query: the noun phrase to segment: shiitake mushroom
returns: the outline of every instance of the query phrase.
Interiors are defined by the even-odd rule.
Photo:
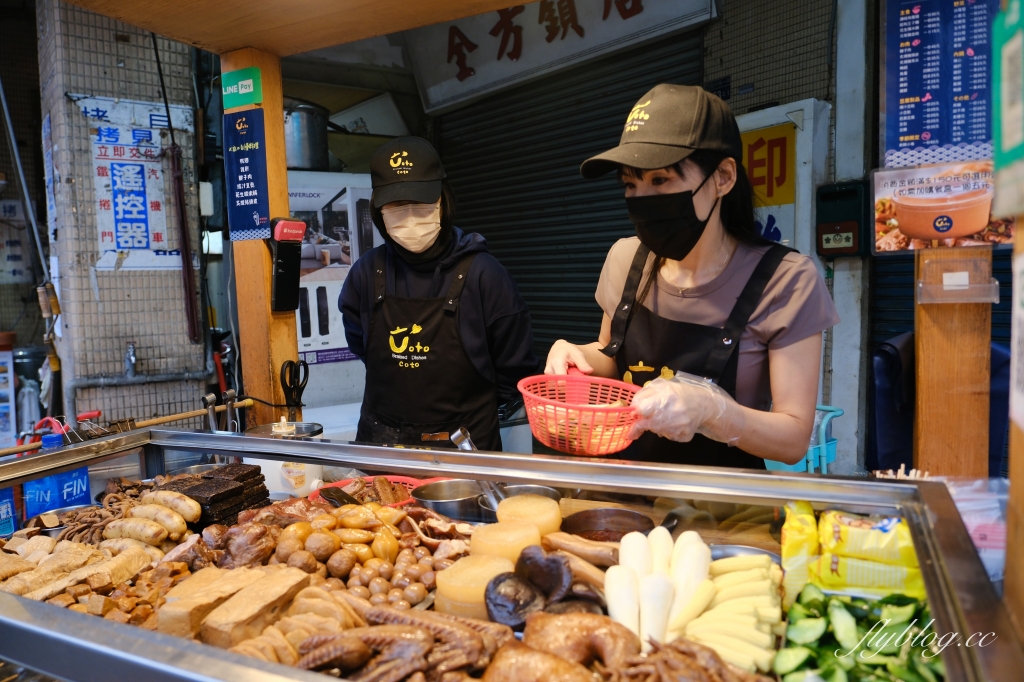
[[[508,572],[497,575],[489,582],[485,592],[485,603],[490,620],[510,627],[514,630],[523,630],[527,616],[531,613],[543,610],[546,604],[545,598],[541,591],[528,581],[519,577],[514,573]]]
[[[580,599],[589,601],[595,603],[601,608],[607,608],[605,597],[600,590],[588,584],[580,582],[574,582],[571,587],[568,597],[571,599]]]
[[[558,602],[567,596],[572,585],[573,575],[567,557],[553,553],[548,553],[538,545],[532,545],[523,549],[516,563],[515,574],[523,580],[530,583],[543,592],[548,602]]]
[[[578,613],[592,613],[598,615],[603,615],[603,611],[601,607],[593,601],[578,599],[569,599],[567,600],[550,604],[544,609],[545,612],[555,614]]]

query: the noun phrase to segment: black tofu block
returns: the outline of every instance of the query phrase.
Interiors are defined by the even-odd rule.
[[[237,463],[232,463],[209,471],[202,474],[203,477],[209,479],[225,479],[239,482],[243,482],[257,477],[263,475],[260,466],[251,464]]]

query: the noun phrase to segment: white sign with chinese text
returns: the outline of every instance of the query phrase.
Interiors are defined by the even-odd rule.
[[[407,31],[404,35],[414,65],[417,82],[425,110],[432,114],[441,113],[489,94],[626,47],[648,41],[711,20],[717,16],[714,0],[543,0],[536,2]]]
[[[88,121],[91,143],[92,171],[95,193],[95,211],[100,253],[147,251],[157,255],[168,255],[164,168],[163,146],[169,142],[167,113],[162,104],[105,98],[71,96]],[[172,106],[171,113],[174,128],[182,134],[192,134],[193,112],[186,107]],[[177,259],[180,268],[180,255]]]

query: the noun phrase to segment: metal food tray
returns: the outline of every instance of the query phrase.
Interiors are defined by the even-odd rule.
[[[237,434],[214,434],[154,427],[128,432],[29,456],[0,458],[0,487],[137,453],[140,479],[164,473],[164,464],[184,453],[204,453],[357,468],[368,471],[423,477],[445,476],[525,483],[540,482],[556,487],[639,495],[779,506],[790,500],[809,500],[817,509],[841,507],[852,512],[902,515],[911,530],[937,633],[995,633],[996,637],[987,647],[949,646],[942,655],[950,682],[1018,679],[1024,667],[1024,655],[1006,611],[990,581],[944,483],[922,481],[882,481],[802,474],[638,463],[620,460],[386,447],[324,440],[263,438]],[[152,682],[196,680],[233,682],[291,680],[325,681],[323,675],[254,660],[201,644],[74,612],[7,594],[0,594],[0,657],[49,675],[76,682],[104,682],[114,679],[142,679]]]

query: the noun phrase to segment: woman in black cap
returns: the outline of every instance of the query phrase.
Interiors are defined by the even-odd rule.
[[[361,255],[346,278],[339,301],[349,347],[366,365],[366,379],[357,439],[364,442],[412,445],[450,445],[450,433],[464,426],[480,449],[501,451],[497,407],[518,395],[517,380],[536,372],[539,363],[532,350],[533,338],[529,311],[507,271],[487,250],[486,241],[480,234],[463,232],[452,224],[454,204],[439,157],[429,143],[417,137],[401,137],[384,144],[371,158],[371,215],[386,244]]]
[[[558,340],[548,353],[547,373],[565,373],[572,365],[585,373],[618,378],[644,387],[632,402],[641,415],[632,435],[637,439],[622,456],[637,460],[764,469],[764,458],[795,464],[806,453],[813,425],[821,359],[821,332],[839,320],[822,278],[810,258],[762,238],[755,222],[752,187],[743,167],[740,133],[732,112],[718,97],[694,86],[658,85],[638,101],[628,116],[619,146],[584,162],[580,173],[591,179],[615,170],[624,184],[627,208],[638,237],[618,241],[608,254],[595,297],[605,312],[598,342],[581,346]]]

